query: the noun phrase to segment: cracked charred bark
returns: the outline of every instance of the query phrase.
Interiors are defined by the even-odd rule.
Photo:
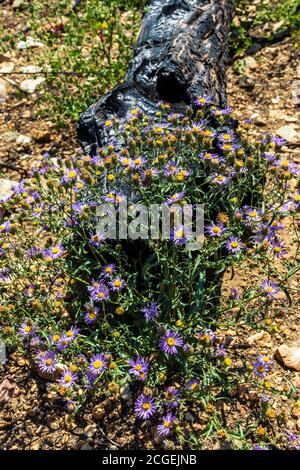
[[[150,0],[133,53],[124,83],[118,85],[80,115],[78,127],[78,137],[86,153],[95,154],[98,148],[104,145],[109,137],[108,131],[104,129],[104,123],[110,116],[116,116],[121,120],[131,108],[137,107],[150,114],[157,111],[157,102],[161,100],[171,103],[175,110],[181,110],[198,96],[205,94],[211,96],[217,106],[226,106],[226,87],[227,37],[233,10],[233,0]]]

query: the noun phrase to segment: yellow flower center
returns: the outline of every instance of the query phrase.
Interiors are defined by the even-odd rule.
[[[104,297],[104,293],[103,292],[99,292],[97,295],[98,298],[101,299]]]
[[[231,242],[231,247],[233,248],[237,248],[239,245],[239,243],[235,241]]]
[[[103,363],[101,360],[98,360],[93,363],[93,367],[96,369],[100,369],[102,367]]]
[[[138,364],[135,366],[135,370],[137,371],[140,371],[142,368],[140,364]]]
[[[121,285],[121,281],[119,280],[115,280],[114,283],[115,288],[116,287],[120,287]]]
[[[49,359],[45,359],[47,360],[45,362],[47,366],[53,365],[52,364],[53,362],[51,358],[47,358]]]
[[[55,342],[59,341],[60,337],[59,335],[53,335],[52,337],[52,341]]]
[[[32,327],[27,325],[24,330],[26,330],[24,331],[28,333],[31,332],[32,328]]]
[[[68,173],[68,178],[74,178],[76,176],[76,172],[73,170]]]
[[[70,330],[66,332],[66,336],[69,337],[75,336],[74,335],[73,331]]]
[[[66,383],[70,383],[72,380],[72,376],[70,375],[66,375],[64,376],[64,380]]]
[[[221,229],[217,226],[213,227],[213,231],[212,229],[213,233],[219,234],[217,233],[220,233]]]
[[[151,403],[146,402],[144,404],[143,402],[142,408],[145,410],[149,410],[151,405],[149,404]]]
[[[164,427],[169,428],[171,426],[171,422],[169,421],[165,421],[164,423]]]
[[[184,238],[184,231],[182,230],[177,230],[175,233],[176,238]]]
[[[250,217],[253,218],[257,216],[257,212],[255,211],[251,211],[249,214]]]
[[[167,344],[170,346],[174,346],[175,344],[175,339],[172,337],[171,337],[167,339]]]
[[[59,248],[57,247],[53,247],[52,249],[52,253],[55,254],[57,254],[59,252]]]

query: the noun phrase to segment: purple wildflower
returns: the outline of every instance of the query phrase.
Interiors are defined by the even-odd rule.
[[[144,313],[144,317],[148,320],[153,321],[158,314],[159,314],[157,302],[152,302],[149,307],[143,307],[141,310],[142,313]]]
[[[135,403],[134,411],[137,413],[139,418],[146,419],[150,418],[151,416],[155,414],[156,410],[156,406],[154,398],[150,396],[145,394],[141,394],[138,398]]]
[[[96,307],[92,307],[94,308],[88,308],[85,314],[84,318],[85,322],[89,325],[91,325],[95,323],[99,314],[99,309]]]
[[[211,224],[205,227],[208,234],[212,237],[219,237],[227,230],[222,223],[216,224],[213,221]]]
[[[116,269],[116,265],[113,263],[103,267],[101,271],[103,275],[105,278],[109,277],[113,274],[115,273]]]
[[[275,283],[267,281],[269,280],[264,280],[261,285],[262,288],[268,300],[273,300],[278,292],[278,285]]]
[[[232,236],[233,237],[230,237],[226,244],[226,246],[227,250],[231,253],[238,253],[241,251],[242,247],[242,243],[240,239],[236,237]]]
[[[125,281],[119,277],[116,278],[109,282],[109,285],[113,291],[120,291],[125,285]]]
[[[89,288],[91,294],[91,298],[96,302],[101,302],[107,299],[109,295],[109,291],[105,284],[101,283],[96,287],[92,288]]]
[[[191,379],[187,382],[186,387],[187,389],[193,391],[191,392],[197,391],[199,390],[201,382],[200,381],[198,378],[193,378],[195,379]]]
[[[41,370],[42,371],[48,373],[53,373],[56,369],[56,358],[55,353],[51,351],[46,351],[48,352],[42,352],[38,354],[38,365]]]
[[[174,331],[167,330],[164,336],[161,337],[159,341],[160,349],[161,347],[162,351],[170,355],[174,355],[178,354],[178,349],[176,348],[183,346],[183,341],[179,334],[176,332],[172,332]]]
[[[205,95],[197,97],[194,101],[194,104],[199,107],[203,107],[211,103],[212,100],[213,99],[206,95]]]
[[[77,379],[78,381],[78,376],[68,369],[64,371],[61,378],[60,378],[58,382],[62,387],[67,388],[71,388],[74,384],[75,386]]]
[[[92,234],[91,234],[90,238],[90,242],[93,246],[97,248],[104,242],[106,238],[105,235],[99,232],[98,233]]]
[[[167,198],[166,202],[165,203],[166,205],[170,205],[179,201],[184,198],[185,194],[186,194],[185,191],[181,191],[183,192],[176,193],[173,195]]]
[[[96,376],[100,374],[105,368],[107,364],[107,360],[104,354],[95,354],[90,360],[90,362],[89,369],[92,375]]]
[[[180,225],[176,227],[171,231],[171,240],[177,245],[184,245],[188,240],[191,236],[191,234],[189,230],[184,226],[182,225]]]
[[[167,407],[168,408],[175,408],[178,406],[180,399],[180,394],[177,388],[172,386],[171,386],[167,388],[166,388],[163,393],[164,399],[163,399],[165,407],[166,405]]]
[[[176,418],[170,411],[166,416],[162,417],[162,422],[161,424],[157,426],[157,431],[159,435],[164,436],[168,436],[174,426],[174,421]]]
[[[131,368],[129,369],[129,373],[139,378],[146,378],[147,373],[149,365],[149,363],[144,359],[139,356],[134,360],[132,358],[129,362]]]

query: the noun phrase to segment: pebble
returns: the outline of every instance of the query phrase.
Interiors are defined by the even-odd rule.
[[[5,199],[11,195],[13,191],[13,188],[19,184],[15,181],[7,179],[1,178],[0,179],[0,200],[4,200]]]
[[[39,85],[45,81],[45,78],[41,77],[37,77],[36,79],[27,79],[21,82],[20,87],[21,90],[29,94],[33,94],[35,92]]]
[[[251,69],[256,69],[258,66],[258,64],[256,60],[252,56],[248,56],[244,58],[243,61],[246,67],[246,68]]]
[[[44,44],[40,41],[33,38],[29,36],[25,41],[20,41],[18,42],[16,47],[18,50],[22,50],[35,47],[44,47]]]
[[[6,84],[2,81],[0,81],[0,103],[5,102],[8,97],[8,90]]]
[[[293,370],[300,371],[300,346],[299,342],[297,342],[290,346],[288,346],[284,344],[278,348],[276,349],[275,354],[276,359],[282,364],[286,367]]]
[[[283,138],[288,142],[291,143],[295,142],[299,140],[299,134],[290,126],[286,125],[281,127],[276,131],[276,133],[277,135]]]
[[[16,140],[16,143],[20,145],[25,145],[29,144],[32,140],[30,136],[23,135],[19,135]]]
[[[84,430],[83,434],[88,437],[93,437],[94,435],[97,431],[97,426],[95,424],[91,424],[87,426],[86,427]]]
[[[15,65],[13,62],[5,61],[7,62],[2,62],[1,66],[0,67],[0,74],[8,74],[13,72]]]

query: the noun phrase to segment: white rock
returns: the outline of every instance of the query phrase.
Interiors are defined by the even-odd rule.
[[[14,69],[15,65],[13,62],[3,62],[0,67],[0,74],[7,74],[11,73]]]
[[[20,68],[20,71],[25,74],[26,73],[30,74],[31,73],[39,73],[41,71],[41,67],[34,65],[28,65]]]
[[[300,371],[300,341],[299,341],[297,342],[296,342],[290,346],[284,345],[280,346],[275,352],[275,356],[277,360],[283,364],[286,367],[293,370]]]
[[[244,58],[243,61],[246,67],[246,68],[250,69],[254,69],[258,67],[258,64],[256,60],[251,56],[248,56]]]
[[[24,135],[19,135],[16,140],[16,143],[21,145],[25,145],[30,143],[32,139],[31,138],[31,137]]]
[[[251,346],[256,344],[262,347],[269,347],[273,344],[272,343],[271,337],[269,333],[265,331],[261,331],[257,333],[253,335],[252,335],[248,338],[247,343],[250,347]]]
[[[0,81],[0,103],[3,103],[8,97],[8,93],[6,84],[2,81]]]
[[[16,46],[18,50],[22,50],[35,47],[44,47],[44,44],[38,40],[35,39],[29,36],[25,41],[21,41],[17,43],[17,46]]]
[[[42,77],[39,77],[35,79],[27,79],[22,82],[21,82],[20,86],[21,90],[30,94],[34,93],[38,86],[46,80]]]
[[[18,138],[20,134],[18,132],[14,131],[9,131],[1,135],[1,140],[6,143],[8,143],[15,142],[17,138]]]
[[[276,132],[277,135],[283,138],[288,142],[295,142],[299,140],[299,134],[290,126],[287,125],[280,127]]]
[[[18,182],[12,180],[0,178],[0,200],[4,200],[9,197],[12,193],[13,192],[13,188],[17,186],[18,184]]]
[[[92,437],[97,431],[97,426],[94,424],[90,424],[89,426],[88,424],[84,430],[84,435],[88,437]]]

